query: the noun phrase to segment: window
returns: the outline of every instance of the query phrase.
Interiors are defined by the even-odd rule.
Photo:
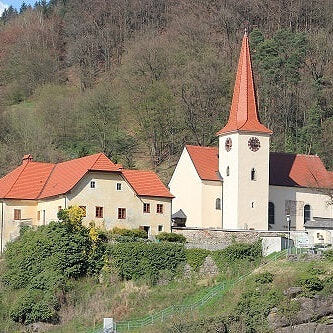
[[[163,232],[163,225],[158,225],[158,232]]]
[[[80,206],[78,207],[82,210],[83,214],[83,215],[81,216],[86,217],[86,206]]]
[[[58,210],[59,212],[62,208],[62,206],[58,206]]]
[[[41,212],[39,211],[37,211],[37,220],[40,221],[41,216]]]
[[[96,207],[96,218],[103,218],[103,207]]]
[[[21,210],[19,209],[14,209],[14,220],[21,220]]]
[[[229,176],[230,174],[230,168],[231,167],[227,166],[226,171],[226,176]]]
[[[118,208],[118,219],[126,219],[126,209],[124,208]]]
[[[256,181],[257,179],[256,171],[253,167],[251,170],[251,181]]]
[[[95,181],[91,181],[90,184],[90,188],[94,188],[92,189],[96,188],[96,184]]]
[[[121,191],[122,187],[122,184],[121,183],[117,183],[116,186],[117,191]]]
[[[275,222],[275,207],[273,202],[269,202],[268,209],[268,223],[270,224],[274,224]]]
[[[156,212],[162,214],[163,214],[163,204],[157,204],[157,208]]]
[[[222,199],[218,198],[216,200],[216,208],[217,210],[221,210],[221,200]]]
[[[254,208],[255,202],[252,202],[251,204],[251,208]]]
[[[143,206],[143,212],[146,213],[150,213],[150,204],[148,203],[144,203]]]
[[[304,223],[311,220],[311,208],[309,204],[308,204],[304,206]]]

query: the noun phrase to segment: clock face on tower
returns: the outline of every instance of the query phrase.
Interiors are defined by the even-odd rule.
[[[225,148],[228,153],[231,149],[232,147],[232,140],[231,138],[227,138],[225,142]]]
[[[250,150],[254,152],[258,151],[260,147],[260,143],[259,139],[255,137],[251,137],[248,141],[248,145]]]

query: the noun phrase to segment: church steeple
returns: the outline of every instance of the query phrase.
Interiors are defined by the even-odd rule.
[[[232,132],[239,131],[271,134],[273,132],[260,123],[258,116],[256,98],[253,77],[250,53],[248,36],[247,34],[247,30],[245,30],[239,59],[237,72],[233,95],[232,103],[228,122],[225,127],[220,130],[216,135],[220,135]]]

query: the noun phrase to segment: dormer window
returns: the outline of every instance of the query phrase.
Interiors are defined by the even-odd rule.
[[[96,188],[96,184],[95,181],[91,181],[90,184],[90,188],[95,189]]]

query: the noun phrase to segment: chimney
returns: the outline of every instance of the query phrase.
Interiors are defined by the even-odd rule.
[[[27,154],[23,156],[22,160],[22,164],[24,165],[32,161],[33,159],[33,158],[31,154]]]

